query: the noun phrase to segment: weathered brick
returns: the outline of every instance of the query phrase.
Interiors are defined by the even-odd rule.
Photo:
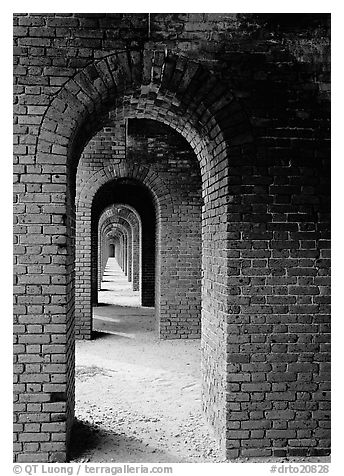
[[[35,374],[43,361],[52,380],[43,387],[38,383],[16,384],[18,402],[32,395],[32,405],[50,401],[51,392],[64,393],[66,384],[55,383],[68,374],[67,366],[73,366],[73,356],[65,353],[70,318],[67,309],[73,269],[71,248],[65,237],[71,236],[69,199],[75,172],[77,197],[82,183],[87,183],[84,198],[88,208],[79,242],[77,232],[77,273],[91,268],[90,256],[95,247],[91,224],[91,202],[97,188],[116,178],[136,179],[154,192],[159,216],[161,262],[159,308],[162,338],[192,338],[200,335],[200,313],[202,308],[203,399],[207,417],[228,457],[328,455],[326,431],[318,434],[318,447],[314,446],[316,428],[328,419],[328,387],[318,387],[328,381],[329,337],[329,148],[329,40],[327,15],[286,17],[243,14],[151,14],[151,40],[148,46],[146,17],[136,14],[109,16],[105,14],[15,14],[14,19],[15,49],[15,118],[14,131],[16,292],[17,342],[28,337],[35,339],[15,345],[17,376]],[[46,444],[23,438],[40,432],[19,433],[15,449],[18,461],[64,461],[66,434],[48,427]],[[97,291],[95,275],[87,272],[78,282],[76,315],[84,319],[78,336],[90,338],[90,315],[81,306]],[[154,266],[144,250],[144,301],[154,305]],[[107,131],[94,111],[106,112],[110,89],[112,105],[121,105],[121,119],[113,109]],[[58,419],[67,410],[44,408],[42,416],[55,412]],[[203,244],[202,261],[202,301],[200,289],[201,235]],[[134,276],[134,264],[123,263],[128,275]],[[236,436],[229,440],[226,435],[226,420]],[[52,338],[46,344],[34,340],[41,334]],[[75,152],[71,146],[83,144],[92,136],[85,148]],[[129,44],[138,49],[127,55],[123,52]],[[81,154],[78,170],[70,162]],[[294,412],[313,412],[310,420]],[[143,195],[139,205],[149,205]],[[146,90],[140,90],[141,74]]]

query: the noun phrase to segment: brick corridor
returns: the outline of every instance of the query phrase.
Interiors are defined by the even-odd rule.
[[[104,274],[102,279],[101,288],[99,292],[98,299],[99,303],[104,304],[112,304],[122,306],[129,306],[136,307],[140,306],[140,295],[139,291],[132,291],[132,283],[128,282],[127,278],[117,262],[116,258],[108,258],[108,259]]]
[[[105,270],[98,299],[100,305],[93,308],[93,330],[111,334],[118,334],[125,333],[128,328],[134,330],[138,328],[144,329],[146,326],[149,331],[153,331],[154,327],[154,308],[140,307],[140,291],[132,291],[132,284],[128,282],[127,278],[117,262],[116,258],[109,258]]]
[[[99,296],[99,305],[93,309],[93,327],[96,339],[89,341],[77,341],[76,368],[76,414],[79,422],[82,439],[89,443],[74,451],[74,460],[130,462],[212,462],[220,460],[215,441],[205,423],[201,410],[201,385],[200,340],[186,341],[182,339],[172,341],[160,340],[154,322],[154,308],[140,307],[139,302],[139,292],[133,292],[131,286],[115,258],[109,258],[106,267]]]
[[[169,452],[175,437],[187,450],[174,450],[171,457],[189,461],[204,452],[193,444],[199,439],[191,429],[204,417],[214,432],[221,458],[302,457],[327,457],[330,453],[330,251],[331,225],[330,127],[331,19],[329,14],[213,13],[60,13],[38,14],[14,14],[14,158],[14,460],[19,463],[68,462],[71,444],[83,439],[73,436],[75,401],[75,356],[77,360],[78,417],[98,419],[110,432],[134,439],[139,421],[143,430],[155,422],[164,444],[139,436],[135,443]],[[98,298],[98,293],[111,245],[117,247],[113,254],[141,294],[134,294],[111,260]],[[200,447],[213,448],[201,437]],[[186,407],[184,398],[189,391],[192,395]]]
[[[78,421],[71,456],[71,462],[164,463],[185,463],[196,462],[211,463],[224,461],[204,417],[201,407],[201,369],[200,340],[160,340],[155,326],[154,309],[139,306],[139,292],[133,292],[131,286],[115,258],[109,258],[106,266],[99,297],[99,306],[93,308],[93,318],[94,340],[76,340],[76,417]],[[251,458],[250,462],[276,461],[276,458]],[[312,459],[322,463],[329,462],[329,458],[320,457]],[[295,457],[289,461],[301,462],[306,460]],[[240,463],[247,463],[247,458],[235,460]]]

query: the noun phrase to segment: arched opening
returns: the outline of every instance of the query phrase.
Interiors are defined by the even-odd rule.
[[[98,299],[93,299],[95,314],[98,310],[97,306],[104,304],[97,296],[104,295],[101,284],[107,261],[107,257],[104,253],[103,235],[115,227],[117,234],[116,248],[117,262],[128,285],[124,289],[122,279],[118,279],[122,289],[126,291],[127,300],[123,301],[123,295],[120,300],[112,288],[111,290],[114,301],[106,297],[106,302],[118,306],[124,302],[127,308],[140,306],[154,308],[156,291],[159,285],[156,275],[156,244],[157,212],[152,194],[148,188],[136,179],[122,178],[109,181],[98,190],[93,199],[91,213],[92,219],[91,223],[92,248],[91,252],[93,293]],[[133,275],[135,275],[136,289],[133,288]],[[133,225],[129,220],[135,220],[135,237]],[[110,286],[115,286],[114,280]],[[129,296],[135,299],[131,302]],[[113,268],[117,268],[116,263]],[[111,309],[115,312],[115,308]]]
[[[145,217],[147,224],[143,226],[141,257],[141,306],[156,306],[157,324],[162,338],[200,338],[201,286],[201,179],[196,158],[188,143],[177,133],[167,126],[156,121],[142,119],[128,121],[125,138],[122,136],[124,128],[108,126],[100,130],[86,147],[81,157],[77,178],[77,237],[76,241],[77,255],[82,248],[82,259],[77,263],[76,288],[76,335],[91,338],[91,307],[87,289],[82,285],[86,275],[90,272],[88,264],[92,253],[92,272],[89,278],[92,283],[92,301],[97,303],[97,253],[91,251],[97,248],[97,221],[105,208],[120,202],[135,209],[141,217]],[[114,143],[119,144],[122,140],[126,145],[120,159],[116,157],[115,165],[109,166],[108,151],[104,145],[109,144],[110,153]],[[155,207],[155,215],[142,207],[144,203],[150,204],[151,211]],[[86,241],[92,245],[87,249],[84,238],[90,236]],[[128,268],[125,259],[125,274]],[[148,190],[145,196],[141,190]]]
[[[142,405],[141,413],[143,418],[159,419],[165,428],[168,418],[174,434],[190,420],[185,415],[188,411],[193,417],[201,411],[200,398],[200,342],[195,342],[187,347],[183,344],[184,339],[200,338],[201,214],[201,179],[196,158],[186,141],[170,128],[155,121],[142,119],[128,124],[125,155],[122,159],[122,164],[127,166],[127,176],[117,177],[104,181],[94,194],[90,208],[91,222],[91,279],[94,295],[98,295],[97,301],[93,300],[92,336],[96,341],[89,352],[99,347],[99,341],[106,342],[112,355],[116,356],[121,349],[121,371],[129,365],[133,366],[137,358],[137,347],[141,348],[140,367],[136,379],[132,378],[131,387],[147,397],[147,405]],[[81,166],[85,180],[88,168],[87,161],[92,165],[92,178],[95,176],[95,155],[101,164],[97,173],[101,173],[111,160],[106,155],[105,142],[109,143],[109,149],[118,138],[115,127],[110,141],[110,126],[97,133],[87,150],[94,149],[94,155],[89,152],[89,157],[81,156]],[[139,289],[142,301],[142,308],[131,299],[136,293],[128,293],[133,274],[135,253],[131,252],[134,248],[133,229],[135,214],[139,217],[141,236],[140,250],[141,274]],[[93,394],[79,380],[80,359],[77,368],[77,417],[82,418],[86,403],[82,394],[87,393],[89,402]],[[130,169],[138,161],[141,169],[155,174],[155,179],[149,187],[138,174],[132,179]],[[139,389],[140,372],[147,371],[151,364],[148,360],[154,357],[158,363],[146,378],[146,389]],[[164,407],[167,401],[177,400],[180,414],[174,418]],[[164,370],[166,389],[157,388],[157,374],[168,361],[169,371]],[[108,245],[104,240],[115,239],[115,253],[117,261],[110,259],[106,252]],[[118,378],[113,396],[118,406],[122,408],[121,391],[121,379]],[[172,338],[178,340],[173,348],[166,343],[163,357],[161,353],[163,346],[156,339],[157,335],[165,339]],[[135,407],[135,397],[127,389],[126,398],[126,409]],[[181,372],[182,363],[197,371],[197,376]],[[147,394],[147,388],[156,393],[154,408],[150,408],[151,395]],[[85,204],[80,193],[76,204],[86,212]],[[158,179],[164,183],[164,193],[159,195],[157,185]],[[161,430],[154,428],[153,443],[157,444],[157,435],[161,436]],[[80,350],[79,355],[84,365],[88,358]],[[137,431],[141,439],[146,437],[138,424]],[[168,209],[164,207],[167,197],[172,205]],[[84,240],[77,240],[77,253],[79,244],[84,247]],[[79,177],[78,186],[83,189],[83,181]],[[125,339],[131,339],[130,345],[125,345]],[[114,368],[114,364],[109,362],[107,368]],[[155,315],[149,308],[155,306]],[[187,393],[183,388],[193,388]],[[77,231],[81,227],[77,220]]]
[[[67,175],[66,201],[61,212],[65,214],[66,234],[62,238],[67,250],[65,265],[68,278],[66,284],[66,305],[64,309],[69,336],[66,343],[66,372],[68,376],[66,384],[67,403],[66,408],[66,444],[69,438],[74,406],[73,386],[74,344],[72,329],[74,321],[73,304],[73,247],[75,180],[78,160],[85,146],[95,133],[111,121],[119,122],[132,118],[147,118],[161,122],[176,130],[186,140],[201,165],[198,171],[202,178],[202,266],[203,270],[202,283],[202,387],[203,409],[216,434],[221,448],[226,451],[228,405],[231,400],[231,390],[227,383],[227,356],[236,351],[227,342],[227,318],[234,310],[229,309],[227,273],[229,268],[238,270],[231,273],[232,280],[240,277],[240,266],[233,268],[233,260],[220,250],[226,250],[229,231],[225,217],[228,212],[228,197],[236,193],[234,189],[230,191],[228,178],[229,158],[252,153],[250,128],[240,107],[223,85],[214,89],[217,79],[195,62],[186,60],[179,64],[176,57],[167,57],[164,52],[147,51],[143,57],[129,57],[125,54],[110,55],[89,67],[67,82],[51,104],[40,126],[36,157],[39,163],[45,163],[48,154],[55,153],[57,164],[60,159],[65,164]],[[154,196],[161,200],[160,214],[173,210],[173,203],[164,192],[166,187],[163,181],[156,180],[157,175],[146,169],[142,170],[138,164],[123,167],[116,165],[107,168],[102,175],[103,184],[113,177],[134,177],[138,177],[155,191]],[[160,329],[168,339],[180,334],[185,326],[184,319],[169,318],[170,312],[168,303],[159,301],[160,309],[168,309],[168,313],[160,319]],[[92,203],[98,178],[95,173],[86,183],[82,192],[88,203]],[[89,239],[84,250],[77,259],[76,276],[78,280],[78,265],[84,256],[90,259],[91,243]],[[79,335],[89,338],[91,333],[91,325],[88,319],[83,324]],[[144,67],[132,74],[127,62],[143,61]],[[91,211],[83,210],[85,230],[91,226]],[[76,303],[76,323],[83,309]],[[190,334],[199,335],[199,321]],[[90,273],[82,278],[91,283]],[[166,253],[159,253],[169,259],[168,249]],[[171,289],[167,284],[166,293]]]
[[[99,219],[98,230],[98,260],[97,265],[98,269],[93,269],[92,273],[94,277],[98,273],[97,286],[98,293],[101,288],[101,283],[106,264],[108,258],[115,258],[122,270],[126,264],[128,282],[131,283],[131,287],[133,292],[142,290],[141,277],[142,232],[142,226],[140,216],[134,208],[128,205],[120,204],[115,204],[105,209],[102,213]],[[123,247],[122,233],[121,230],[122,226],[126,229],[128,234],[127,247]],[[126,254],[126,261],[122,263],[124,251]]]
[[[96,191],[107,182],[120,178],[136,179],[151,189],[162,204],[158,219],[167,224],[176,204],[169,198],[170,185],[137,155],[139,141],[146,151],[152,138],[145,138],[138,120],[151,120],[170,127],[186,140],[197,157],[202,185],[202,397],[204,414],[215,431],[220,446],[227,458],[262,456],[329,455],[329,380],[330,266],[329,165],[329,15],[303,16],[301,23],[295,14],[286,22],[277,15],[271,22],[268,15],[216,14],[138,14],[21,14],[14,16],[15,47],[14,68],[14,151],[15,235],[14,448],[16,462],[63,462],[67,456],[74,405],[74,336],[90,339],[92,327],[88,320],[78,322],[82,312],[91,308],[90,288],[97,290],[96,276],[79,264],[91,261],[91,205]],[[83,189],[78,188],[77,169],[98,132],[106,141],[106,132],[116,137],[101,170],[82,170]],[[169,301],[162,302],[160,293],[159,307],[164,311],[161,330],[166,339],[190,327]],[[122,267],[130,278],[130,234],[105,228],[106,237],[112,235]],[[85,240],[75,247],[74,197],[80,193],[84,207],[76,210],[84,219]],[[100,392],[105,386],[94,368],[83,373]],[[115,400],[104,413],[109,421],[121,413]],[[174,259],[175,246],[161,251],[162,265]],[[177,280],[159,288],[182,297]],[[78,294],[74,313],[75,271],[77,282],[84,284],[85,294]],[[78,348],[95,348],[97,341],[77,342]],[[256,150],[244,108],[249,112]],[[180,278],[186,288],[185,270],[181,269]],[[77,384],[83,374],[78,367]],[[111,381],[117,381],[118,372],[113,373]],[[163,374],[157,377],[164,388]],[[131,156],[130,166],[122,161]],[[190,263],[184,255],[181,264]]]

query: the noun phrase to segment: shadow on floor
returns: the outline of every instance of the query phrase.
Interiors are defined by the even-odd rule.
[[[128,337],[126,336],[121,335],[120,333],[116,334],[117,333],[102,332],[97,330],[93,330],[92,333],[92,340],[95,341],[104,340],[108,340],[115,341],[119,339],[124,339],[124,338],[128,339]]]
[[[71,441],[69,451],[69,462],[79,458],[89,451],[97,447],[101,438],[99,434],[99,429],[94,425],[90,423],[75,419],[73,425],[71,436]]]
[[[113,462],[126,463],[130,461],[139,462],[144,462],[147,454],[151,454],[150,459],[156,462],[184,462],[183,459],[173,456],[150,445],[137,438],[105,429],[91,422],[75,419],[72,431],[69,458],[69,462],[85,462],[89,461],[96,462]]]
[[[130,315],[131,314],[125,315],[122,310],[122,313],[117,312],[117,316],[110,317],[94,316],[93,321],[93,329],[101,333],[120,334],[127,334],[134,338],[139,338],[140,335],[148,333],[154,332],[156,327],[155,324],[154,315],[143,316],[138,313]]]
[[[96,331],[92,331],[92,340],[96,340],[104,338],[107,338],[111,336],[107,333]]]

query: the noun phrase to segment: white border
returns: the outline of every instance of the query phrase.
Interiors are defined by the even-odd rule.
[[[12,182],[11,178],[12,172],[12,93],[12,14],[23,12],[111,12],[118,10],[123,13],[156,12],[166,13],[175,12],[223,12],[262,13],[266,12],[287,13],[332,13],[332,164],[333,168],[332,181],[333,262],[334,266],[333,289],[333,327],[332,331],[334,347],[332,355],[333,363],[333,438],[332,461],[330,474],[342,474],[343,469],[339,470],[339,466],[342,459],[343,405],[343,358],[341,351],[344,318],[341,314],[342,308],[344,257],[344,217],[343,213],[344,199],[342,192],[344,175],[344,156],[342,143],[344,121],[343,116],[343,51],[344,39],[342,33],[344,29],[342,1],[299,1],[277,2],[262,0],[234,2],[215,1],[207,2],[174,0],[172,4],[153,1],[143,3],[128,1],[119,4],[113,1],[100,0],[86,3],[63,0],[58,2],[30,1],[21,0],[1,5],[1,90],[1,167],[0,171],[1,215],[1,259],[0,287],[1,293],[1,371],[1,383],[5,382],[4,389],[1,394],[2,426],[0,445],[3,461],[12,462],[12,443],[10,435],[12,434],[12,343],[12,289],[10,277],[12,273]],[[268,474],[270,465],[251,463],[235,465],[235,474]],[[179,465],[186,466],[185,471],[176,470],[174,474],[188,474],[194,470],[200,475],[205,474],[210,465],[199,464],[194,465]],[[218,474],[230,474],[234,468],[226,465],[212,465],[210,469]]]

